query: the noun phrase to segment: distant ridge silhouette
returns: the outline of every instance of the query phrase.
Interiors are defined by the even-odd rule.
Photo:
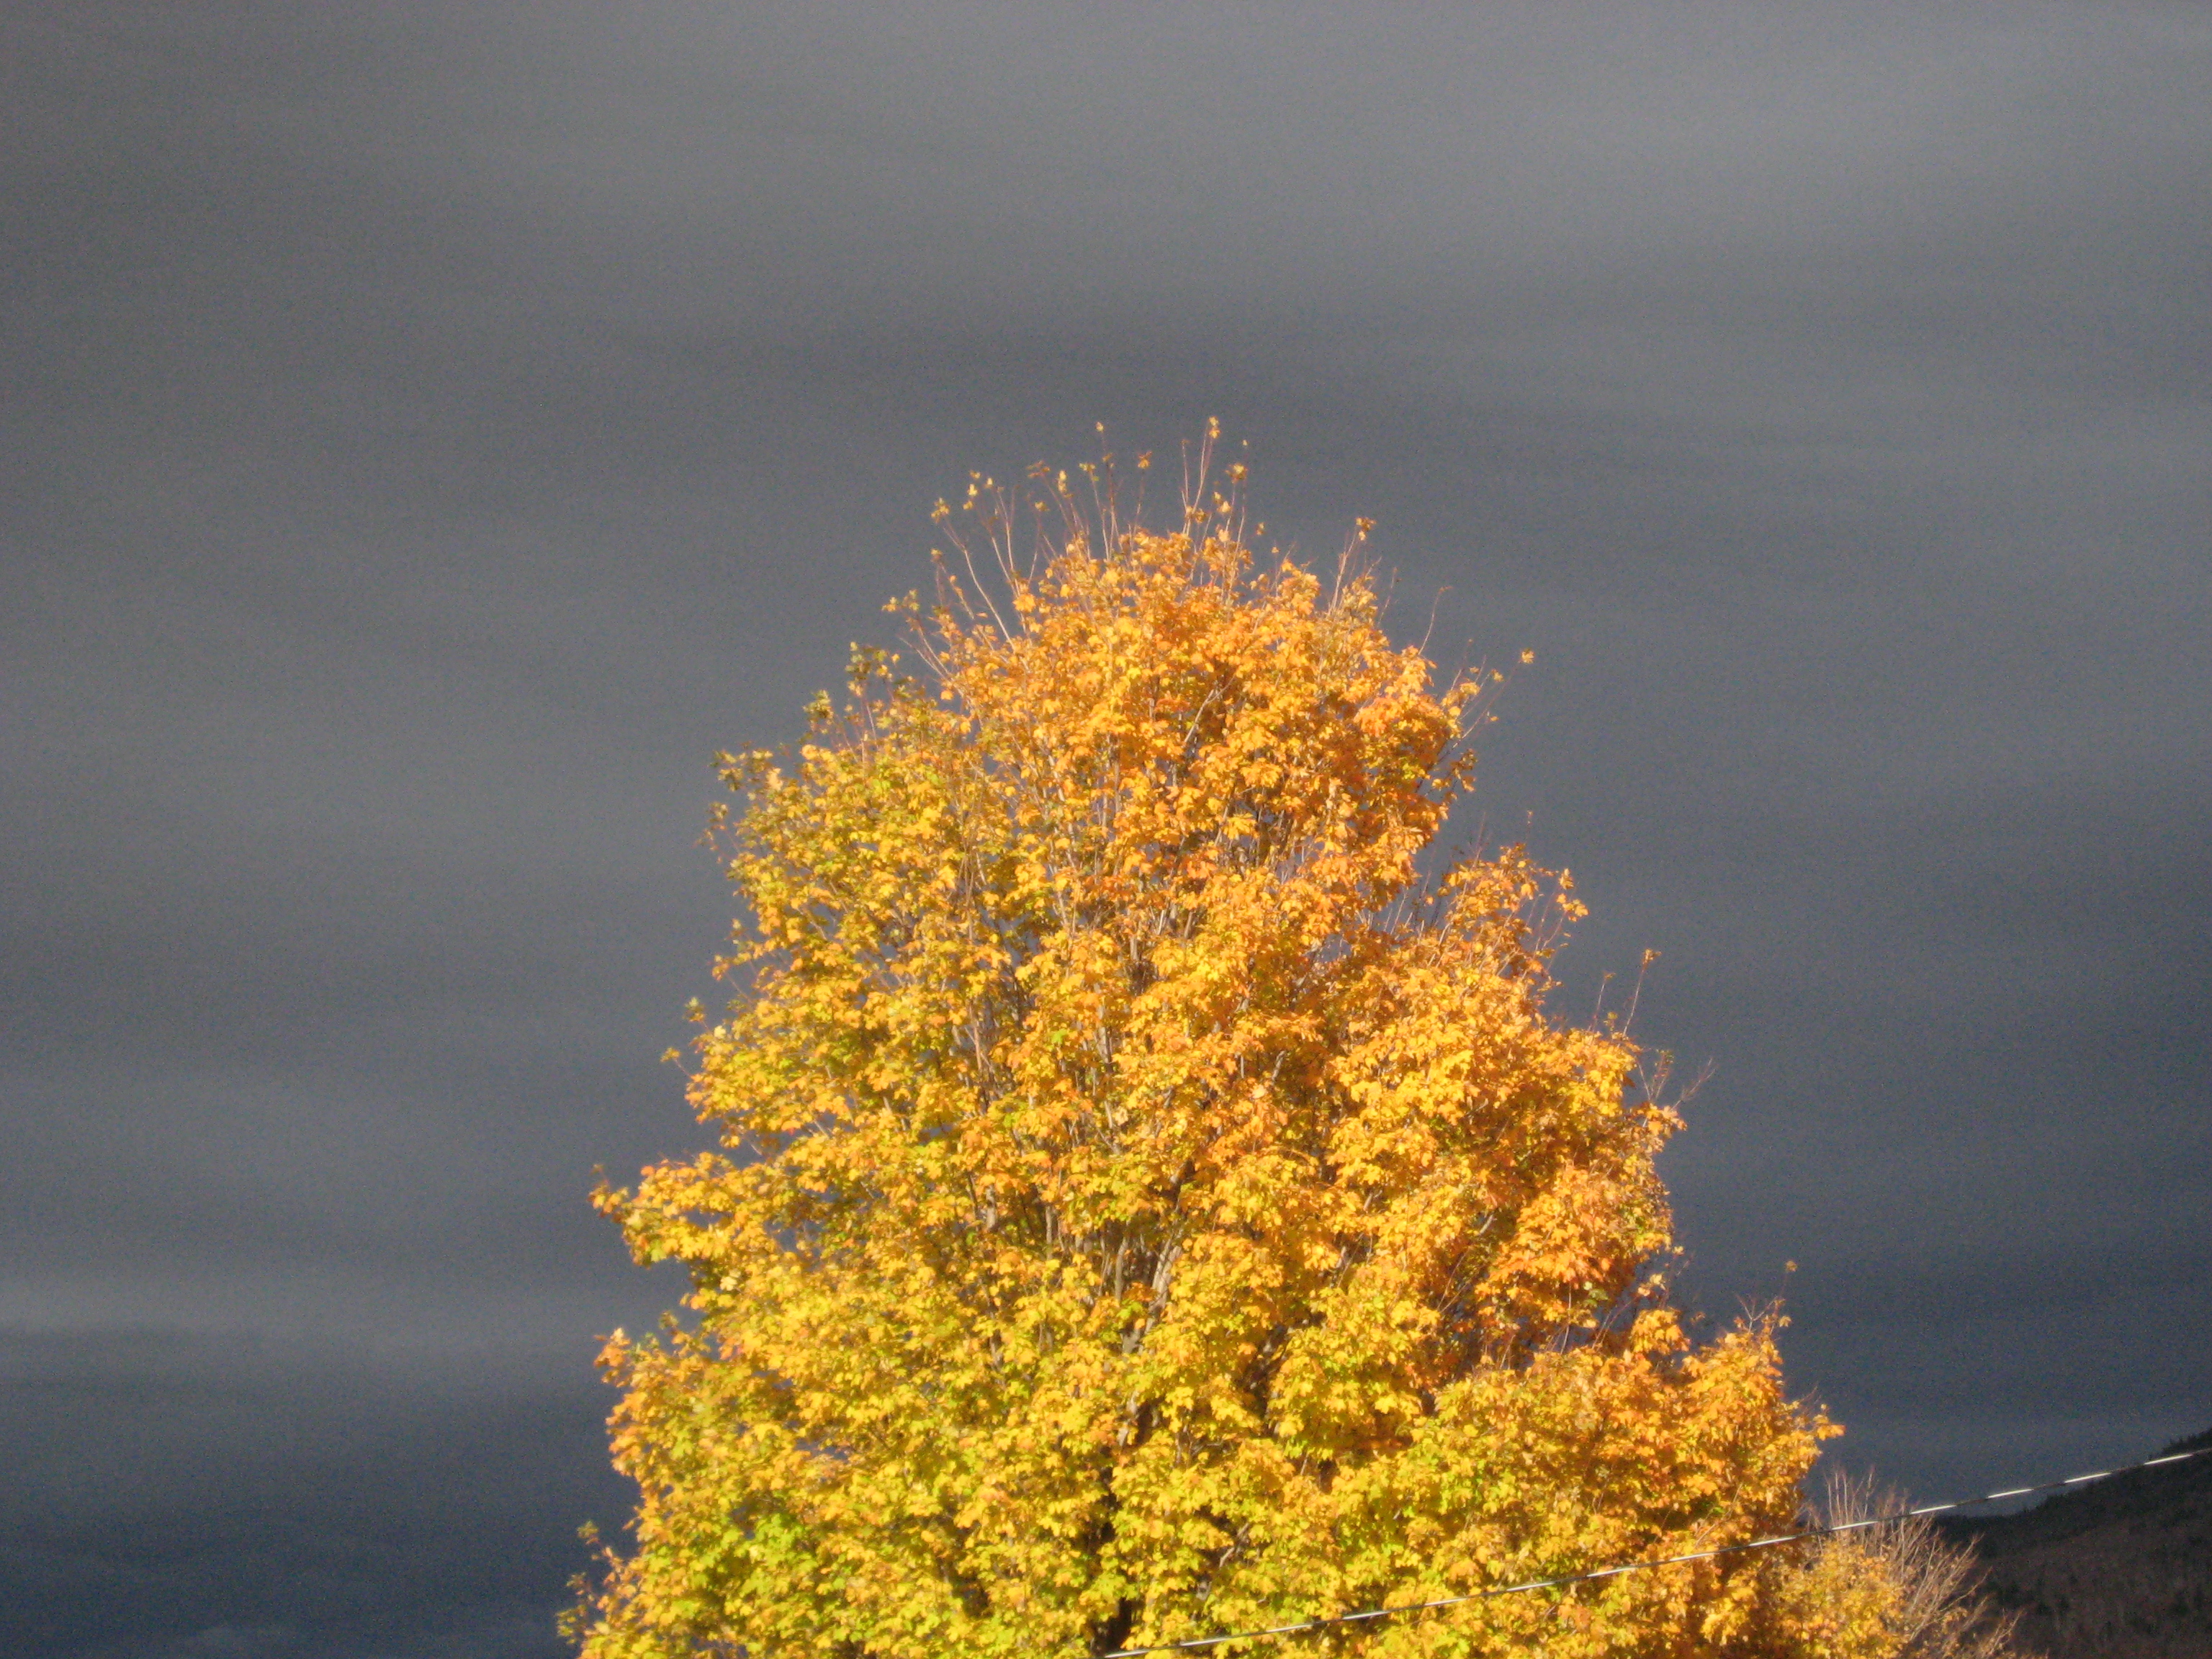
[[[2212,1457],[2163,1468],[2137,1470],[2058,1495],[2014,1516],[1942,1521],[1942,1530],[1954,1540],[1976,1541],[1988,1574],[1987,1590],[1998,1607],[2021,1611],[2021,1644],[2065,1659],[2212,1659]],[[2212,1430],[2165,1446],[2161,1455],[2212,1447]]]

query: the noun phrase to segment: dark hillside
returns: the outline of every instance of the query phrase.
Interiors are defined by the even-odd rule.
[[[2007,1517],[1946,1520],[1941,1527],[1949,1537],[1976,1541],[1989,1574],[1989,1589],[1999,1606],[2022,1611],[2021,1644],[2065,1659],[2212,1659],[2212,1455],[2168,1467],[2136,1471],[2053,1497],[2031,1510]],[[2212,1431],[2165,1448],[2168,1453],[2212,1448]]]

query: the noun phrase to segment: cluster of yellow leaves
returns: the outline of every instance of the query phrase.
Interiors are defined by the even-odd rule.
[[[1470,778],[1470,680],[1437,690],[1423,655],[1389,644],[1369,582],[1255,566],[1235,535],[1194,513],[1184,533],[1076,530],[994,605],[968,598],[917,621],[927,683],[861,652],[845,710],[817,705],[813,739],[794,756],[731,758],[732,874],[750,912],[729,969],[745,989],[699,1042],[691,1097],[724,1148],[599,1195],[641,1261],[686,1263],[693,1320],[609,1346],[616,1462],[642,1489],[633,1540],[571,1621],[591,1655],[1078,1655],[1443,1595],[1633,1558],[1741,1542],[1789,1526],[1822,1425],[1782,1395],[1769,1322],[1693,1347],[1650,1274],[1671,1226],[1652,1161],[1674,1118],[1634,1093],[1629,1042],[1548,1018],[1543,915],[1577,914],[1565,884],[1512,851],[1417,869]],[[1869,1652],[1788,1563],[1752,1555],[1384,1622],[1302,1645],[1384,1655]]]

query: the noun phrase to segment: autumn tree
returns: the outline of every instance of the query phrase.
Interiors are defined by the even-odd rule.
[[[1577,902],[1518,848],[1442,854],[1447,814],[1469,787],[1486,675],[1439,681],[1420,651],[1393,646],[1357,552],[1329,576],[1247,549],[1237,466],[1211,487],[1200,456],[1172,529],[1145,529],[1106,466],[1035,478],[1036,551],[987,480],[953,513],[936,606],[906,601],[915,660],[860,650],[842,703],[822,698],[797,751],[723,757],[744,805],[724,817],[730,872],[748,912],[721,970],[738,994],[697,1039],[690,1097],[721,1147],[598,1195],[641,1261],[688,1267],[687,1317],[607,1346],[616,1462],[641,1489],[632,1534],[571,1620],[591,1656],[1082,1656],[1473,1590],[1611,1562],[1743,1542],[1790,1526],[1824,1424],[1783,1394],[1770,1316],[1694,1344],[1664,1294],[1671,1221],[1653,1159],[1677,1119],[1638,1084],[1638,1052],[1620,1030],[1567,1024],[1547,1011],[1550,953]],[[1863,1576],[1813,1579],[1768,1551],[1386,1621],[1299,1644],[1370,1655],[1876,1653],[1881,1598]]]

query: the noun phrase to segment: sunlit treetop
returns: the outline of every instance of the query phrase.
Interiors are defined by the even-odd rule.
[[[1769,1316],[1695,1346],[1665,1299],[1670,1219],[1652,1159],[1676,1121],[1623,1030],[1562,1024],[1547,1011],[1550,954],[1579,911],[1567,879],[1508,849],[1447,848],[1446,817],[1469,790],[1491,673],[1438,679],[1422,651],[1389,640],[1360,530],[1327,575],[1249,546],[1242,464],[1215,471],[1213,434],[1186,459],[1176,523],[1152,530],[1111,459],[1009,493],[978,476],[959,509],[941,503],[938,601],[902,600],[908,653],[855,650],[844,700],[817,699],[803,744],[723,757],[743,805],[720,820],[744,919],[720,969],[737,994],[696,1042],[690,1097],[721,1146],[598,1196],[641,1260],[689,1267],[688,1316],[652,1340],[612,1339],[615,1458],[641,1488],[633,1537],[573,1621],[592,1655],[1080,1655],[1443,1595],[1603,1562],[1747,1540],[1790,1522],[1823,1424],[1782,1395]],[[1331,1638],[1370,1654],[1879,1653],[1876,1590],[1759,1556],[1625,1577],[1565,1596],[1504,1598]]]

